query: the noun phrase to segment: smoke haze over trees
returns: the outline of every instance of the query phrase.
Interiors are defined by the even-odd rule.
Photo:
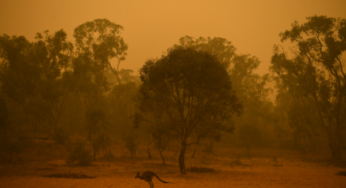
[[[191,166],[187,159],[215,155],[219,152],[214,147],[228,145],[223,148],[230,154],[236,148],[241,149],[249,159],[257,149],[269,149],[280,151],[292,151],[301,154],[328,152],[332,161],[343,162],[346,145],[345,133],[346,117],[346,75],[345,71],[346,27],[346,19],[315,15],[307,18],[304,23],[294,22],[289,30],[280,33],[282,43],[289,41],[293,44],[292,51],[275,44],[271,61],[270,74],[260,74],[256,72],[262,63],[259,58],[253,55],[240,53],[229,39],[218,37],[201,37],[183,36],[174,43],[159,57],[148,56],[137,76],[135,70],[121,68],[130,47],[122,33],[123,27],[107,19],[97,19],[83,23],[75,28],[73,36],[75,41],[71,42],[64,30],[39,32],[32,41],[23,36],[10,36],[4,33],[0,37],[0,151],[2,161],[11,162],[28,148],[36,148],[38,157],[49,147],[56,147],[59,152],[57,158],[82,165],[87,165],[96,161],[125,159],[132,160],[148,159],[153,161],[159,157],[164,165],[174,164],[181,174],[186,174]],[[40,147],[37,140],[49,143]],[[276,95],[275,102],[270,97],[274,91]]]

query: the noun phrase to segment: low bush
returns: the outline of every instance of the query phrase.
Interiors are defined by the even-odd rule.
[[[131,156],[131,158],[134,157],[135,153],[136,154],[138,147],[135,141],[135,140],[134,136],[129,136],[124,139],[125,143],[126,150],[127,148],[130,152]]]
[[[92,153],[92,149],[89,143],[87,142],[77,142],[79,143],[72,144],[70,143],[68,150],[69,154],[67,159],[67,163],[69,164],[74,163],[85,166],[91,164],[93,160],[93,158],[91,154]]]

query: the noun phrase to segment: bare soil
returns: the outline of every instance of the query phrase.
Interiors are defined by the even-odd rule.
[[[175,187],[184,188],[197,188],[226,187],[230,188],[253,187],[285,187],[289,188],[302,187],[324,187],[329,188],[346,187],[346,176],[337,175],[338,171],[346,171],[344,164],[335,164],[329,163],[325,155],[317,156],[315,152],[308,155],[302,155],[297,152],[289,151],[266,150],[262,149],[253,151],[251,157],[245,155],[243,150],[233,148],[231,149],[223,147],[215,154],[208,154],[201,152],[197,153],[195,157],[191,158],[189,153],[186,154],[186,164],[187,168],[194,167],[213,169],[213,171],[199,172],[188,171],[186,175],[181,175],[175,158],[176,154],[171,152],[167,153],[166,165],[162,165],[158,153],[156,158],[150,160],[145,157],[145,150],[132,159],[127,156],[117,156],[111,161],[105,161],[99,160],[91,165],[85,167],[74,165],[67,165],[64,159],[60,159],[35,161],[17,162],[13,164],[0,163],[0,188],[51,188],[60,188],[65,187],[82,188],[103,187],[107,188],[126,187],[148,188],[149,184],[143,180],[135,179],[136,173],[149,170],[155,172],[160,178],[170,183],[165,184],[154,178],[153,181],[156,188],[160,187],[171,188]],[[52,174],[65,174],[67,177],[46,177]],[[75,178],[79,176],[94,177],[92,178]]]

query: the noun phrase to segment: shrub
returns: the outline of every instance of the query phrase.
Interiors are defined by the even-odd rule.
[[[103,159],[108,160],[106,161],[110,161],[114,159],[114,155],[113,154],[110,150],[103,155]]]
[[[85,166],[85,165],[89,165],[92,163],[92,159],[93,159],[91,154],[92,150],[89,143],[87,142],[79,142],[73,145],[71,144],[68,149],[69,154],[67,160],[67,162],[68,164],[77,162],[77,164]]]
[[[97,153],[101,153],[105,156],[106,154],[110,152],[111,145],[111,141],[108,135],[107,135],[103,133],[103,134],[98,135],[96,139],[93,144],[94,151]]]
[[[70,138],[70,136],[66,131],[61,128],[57,128],[54,133],[53,138],[53,139],[57,144],[62,145],[66,145]]]
[[[2,155],[0,155],[1,158],[2,156],[2,160],[7,161],[10,163],[13,163],[13,159],[16,158],[18,158],[19,154],[22,153],[23,148],[25,148],[30,144],[30,140],[24,137],[20,137],[16,139],[10,139],[6,136],[2,137],[0,137],[0,153],[2,153]]]
[[[130,151],[131,157],[131,158],[136,154],[138,147],[136,143],[135,142],[134,136],[129,136],[124,139],[125,143],[125,147]]]

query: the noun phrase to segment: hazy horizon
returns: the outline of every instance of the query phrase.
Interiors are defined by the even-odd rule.
[[[17,35],[24,35],[28,40],[33,41],[36,33],[48,30],[53,33],[63,28],[67,32],[69,41],[74,42],[73,34],[74,28],[85,22],[100,18],[105,18],[124,27],[122,35],[129,48],[126,60],[121,63],[120,68],[127,69],[132,69],[137,73],[147,59],[159,57],[168,48],[177,43],[180,38],[187,35],[194,37],[221,37],[231,41],[236,48],[238,54],[250,54],[259,58],[262,63],[257,71],[261,74],[268,73],[273,45],[280,43],[279,33],[289,29],[295,20],[301,23],[305,22],[306,18],[315,15],[346,18],[346,12],[343,7],[346,3],[339,0],[333,0],[279,1],[272,0],[258,1],[187,1],[133,1],[82,1],[68,1],[64,0],[56,2],[37,0],[31,1],[15,0],[13,1],[0,2],[1,11],[0,34]]]
[[[2,0],[0,4],[0,144],[0,188],[23,187],[144,187],[153,186],[169,188],[254,187],[345,187],[346,165],[346,15],[346,0],[261,0],[208,0],[152,0],[46,1]],[[114,70],[118,59],[122,59],[127,52],[126,60],[122,61],[118,70]],[[40,35],[35,39],[36,34],[49,30],[49,36]],[[119,24],[124,30],[117,34]],[[277,47],[275,52],[273,46],[282,44],[283,48]],[[73,37],[75,27],[77,43]],[[297,20],[300,24],[291,26]],[[283,45],[280,38],[286,39]]]

